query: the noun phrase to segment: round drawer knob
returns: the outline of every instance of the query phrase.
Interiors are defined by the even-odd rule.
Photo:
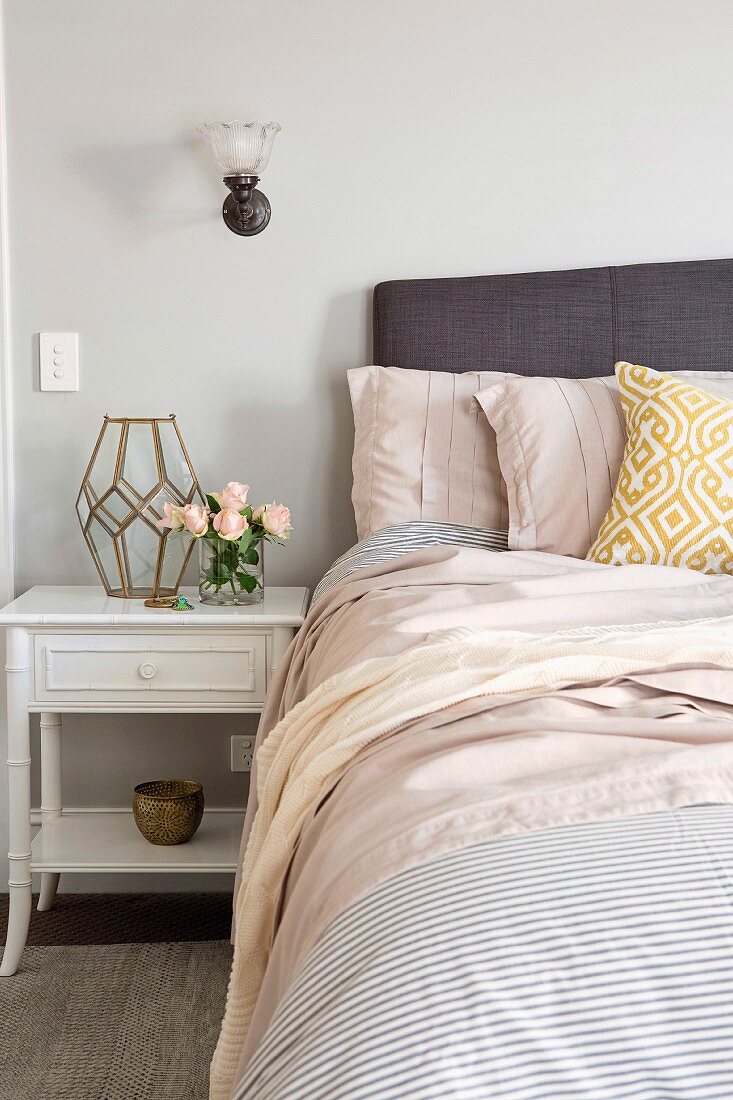
[[[156,665],[150,662],[144,662],[140,667],[139,671],[141,676],[146,679],[152,679],[156,674],[157,670]]]

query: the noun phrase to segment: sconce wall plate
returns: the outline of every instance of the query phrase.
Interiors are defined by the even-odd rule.
[[[271,206],[264,193],[256,189],[255,185],[259,182],[259,177],[250,175],[225,176],[223,181],[232,193],[225,199],[222,210],[224,220],[228,228],[236,234],[244,236],[256,235],[267,227],[271,214]]]
[[[228,228],[237,235],[250,236],[258,234],[268,225],[271,214],[270,204],[266,196],[256,188],[260,175],[267,165],[275,136],[281,128],[277,122],[226,122],[204,123],[198,128],[206,140],[215,161],[224,174],[223,181],[231,193],[224,202],[222,210],[224,221]]]

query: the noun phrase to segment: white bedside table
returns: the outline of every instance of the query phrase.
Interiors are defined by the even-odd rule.
[[[188,613],[145,608],[144,601],[107,597],[101,587],[34,587],[0,611],[0,626],[7,627],[7,680],[9,859],[10,916],[0,976],[15,973],[26,940],[31,910],[31,872],[43,873],[38,909],[51,908],[61,872],[215,872],[236,870],[242,818],[238,813],[206,814],[195,837],[183,846],[151,846],[138,832],[131,813],[63,814],[61,783],[61,723],[64,712],[215,713],[255,713],[261,711],[269,681],[304,616],[308,598],[307,588],[266,588],[263,603],[236,608],[199,604],[197,589],[181,589],[196,610]],[[41,782],[42,826],[31,845],[29,713],[41,714]]]

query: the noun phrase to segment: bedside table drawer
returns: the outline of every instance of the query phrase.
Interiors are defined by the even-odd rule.
[[[68,702],[77,699],[87,702],[154,701],[263,703],[266,690],[266,637],[263,633],[226,638],[186,633],[186,637],[138,635],[37,635],[35,639],[35,699],[40,702]]]

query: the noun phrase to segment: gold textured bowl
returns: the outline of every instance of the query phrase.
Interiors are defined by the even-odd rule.
[[[135,822],[139,830],[148,841],[157,845],[177,845],[188,841],[194,836],[201,822],[204,809],[204,796],[202,784],[194,781],[174,780],[159,780],[141,783],[134,788],[133,811]]]

